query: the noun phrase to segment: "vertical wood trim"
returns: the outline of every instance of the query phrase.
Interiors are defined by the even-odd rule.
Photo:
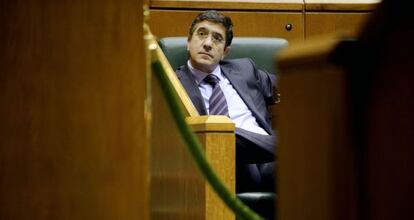
[[[232,193],[235,193],[235,144],[234,123],[230,121],[227,117],[221,116],[202,116],[196,117],[188,118],[187,122],[193,127],[205,149],[205,156],[212,166],[216,173],[222,180]],[[231,210],[227,208],[227,207],[216,194],[207,182],[205,182],[205,199],[206,205],[205,220],[212,220],[218,219],[227,220],[235,219],[235,217]]]

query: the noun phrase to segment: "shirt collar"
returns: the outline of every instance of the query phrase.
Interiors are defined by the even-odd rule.
[[[209,74],[213,74],[217,76],[221,81],[223,77],[221,71],[220,65],[216,65],[218,66],[210,73],[207,73],[199,70],[193,67],[191,64],[190,60],[188,60],[187,63],[188,66],[190,71],[193,75],[195,78],[198,85],[202,82],[203,82],[204,78]]]

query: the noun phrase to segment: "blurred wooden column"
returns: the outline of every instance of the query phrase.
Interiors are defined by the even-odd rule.
[[[412,171],[414,150],[413,146],[414,126],[413,122],[414,98],[412,60],[414,25],[409,7],[399,1],[383,0],[362,30],[356,40],[342,40],[337,44],[327,39],[311,42],[296,48],[291,48],[279,57],[281,72],[281,91],[283,99],[280,108],[279,126],[280,134],[280,173],[279,196],[280,219],[413,219],[414,176]]]
[[[142,31],[142,2],[129,0],[36,1],[32,0],[23,1],[5,0],[0,3],[0,105],[0,219],[71,219],[148,219],[148,162],[144,116],[145,80],[145,67]]]
[[[280,56],[278,60],[281,71],[280,80],[280,90],[282,98],[279,108],[277,125],[280,137],[279,143],[278,210],[279,220],[299,220],[316,219],[320,220],[357,219],[357,202],[356,157],[352,148],[349,127],[349,117],[347,109],[347,75],[345,71],[330,62],[330,54],[339,42],[328,38],[323,38],[313,41],[309,41],[304,45],[291,47]]]

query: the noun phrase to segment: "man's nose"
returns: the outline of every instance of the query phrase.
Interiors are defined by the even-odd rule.
[[[209,36],[205,39],[204,38],[203,46],[205,50],[211,50],[212,48],[212,39],[211,35]]]

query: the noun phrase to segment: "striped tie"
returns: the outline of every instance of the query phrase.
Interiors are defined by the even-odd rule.
[[[213,89],[209,101],[209,115],[229,115],[227,103],[224,94],[219,85],[219,78],[213,74],[208,74],[204,79],[205,82],[211,85]]]

